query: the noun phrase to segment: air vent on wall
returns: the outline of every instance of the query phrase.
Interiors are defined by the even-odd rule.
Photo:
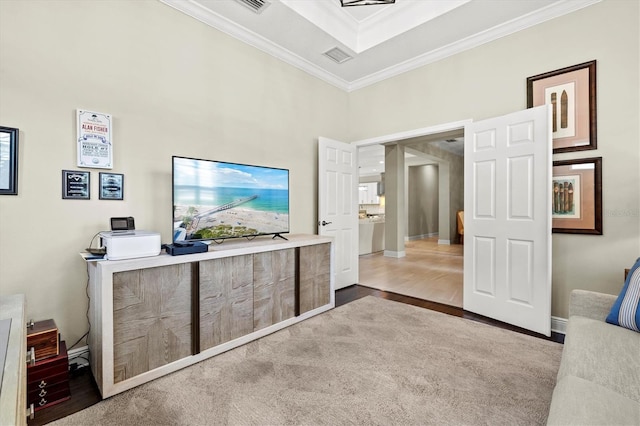
[[[260,13],[270,5],[271,3],[265,0],[237,0],[235,1],[247,7],[256,13]]]
[[[353,58],[353,57],[339,48],[335,47],[323,53],[326,56],[335,62],[339,64],[340,64]]]

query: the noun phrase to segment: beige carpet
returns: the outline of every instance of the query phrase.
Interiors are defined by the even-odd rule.
[[[545,423],[563,345],[417,307],[372,297],[365,297],[241,347],[113,397],[54,423],[64,425],[325,425],[532,425]]]

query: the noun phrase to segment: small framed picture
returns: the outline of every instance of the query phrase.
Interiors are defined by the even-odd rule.
[[[99,175],[99,199],[104,200],[123,200],[123,195],[124,175],[122,174],[100,172]]]
[[[90,200],[90,172],[66,170],[62,170],[62,199],[71,199]]]
[[[555,153],[597,149],[596,88],[596,60],[541,74],[527,78],[527,108],[548,104],[552,104],[553,153]]]
[[[561,161],[553,161],[552,196],[552,232],[557,233],[588,234],[602,235],[602,157]]]
[[[18,169],[18,141],[19,131],[17,128],[13,128],[0,126],[0,195],[18,195],[17,187]]]

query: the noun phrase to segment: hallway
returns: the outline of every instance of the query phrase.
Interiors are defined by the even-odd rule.
[[[384,257],[382,252],[359,256],[359,284],[365,286],[457,307],[463,307],[463,246],[458,244],[448,245],[437,245],[438,237],[433,237],[425,239],[405,242],[406,257],[402,258]]]

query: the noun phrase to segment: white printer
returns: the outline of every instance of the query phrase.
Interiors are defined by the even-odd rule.
[[[106,248],[106,254],[105,259],[112,260],[118,260],[154,256],[159,255],[161,250],[161,237],[159,233],[153,232],[133,230],[121,231],[101,232],[100,235],[102,242],[102,246]]]

